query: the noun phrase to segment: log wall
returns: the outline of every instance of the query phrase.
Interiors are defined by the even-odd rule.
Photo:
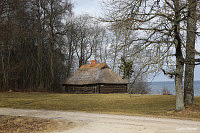
[[[92,85],[88,86],[66,86],[66,90],[65,88],[66,92],[66,93],[77,94],[91,94],[95,93],[96,89],[96,85],[90,86]]]
[[[83,86],[77,85],[69,85],[65,87],[65,89],[66,93],[75,94],[88,94],[101,93],[105,94],[114,93],[126,93],[127,91],[127,85],[118,85],[112,84],[114,85],[105,84],[107,85],[87,85]]]
[[[127,91],[127,85],[100,85],[100,93],[108,94],[109,93],[126,93]]]

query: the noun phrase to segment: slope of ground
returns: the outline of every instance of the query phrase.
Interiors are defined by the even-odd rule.
[[[164,117],[176,118],[185,119],[191,119],[200,120],[200,97],[195,97],[196,106],[187,108],[186,111],[180,112],[174,112],[175,106],[175,96],[171,95],[134,95],[130,98],[128,94],[65,94],[43,93],[0,93],[0,107],[18,108],[27,109],[37,109],[54,110],[77,111],[104,113],[120,114],[127,115],[141,115],[145,116]]]

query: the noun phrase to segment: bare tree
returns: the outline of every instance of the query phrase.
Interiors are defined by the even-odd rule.
[[[52,91],[56,86],[63,76],[64,70],[65,70],[64,59],[65,54],[62,52],[61,47],[64,43],[63,35],[60,33],[63,28],[63,24],[62,19],[70,14],[72,5],[68,0],[64,2],[60,0],[57,1],[53,0],[31,0],[33,1],[25,0],[11,0],[9,1],[0,1],[0,26],[2,29],[0,41],[0,56],[1,61],[0,66],[0,76],[1,90],[6,91],[10,89],[14,89],[22,91]]]
[[[84,15],[77,17],[74,19],[75,25],[76,38],[73,39],[77,40],[75,42],[75,49],[76,55],[78,59],[79,64],[79,68],[82,65],[87,63],[90,58],[94,57],[95,59],[100,58],[99,60],[103,60],[103,48],[106,36],[106,32],[104,28],[98,23],[94,21],[94,20],[91,16],[87,15]]]
[[[123,28],[135,31],[139,34],[136,39],[132,39],[132,45],[140,44],[137,51],[132,54],[135,55],[141,51],[150,51],[146,53],[146,59],[150,62],[145,66],[150,66],[155,68],[155,70],[159,70],[163,69],[165,74],[175,75],[176,89],[176,110],[183,110],[184,108],[183,87],[182,83],[183,77],[183,68],[186,61],[184,58],[184,52],[183,50],[185,42],[185,32],[184,23],[187,17],[187,1],[173,0],[168,1],[164,0],[154,1],[144,0],[132,1],[124,0],[120,0],[114,1],[110,0],[106,2],[107,9],[109,10],[108,17],[102,19],[107,22],[111,22],[113,26],[117,29]],[[174,66],[175,69],[173,71],[167,72],[164,69],[168,66]],[[176,59],[175,64],[171,64],[174,62],[173,57],[174,55]]]
[[[93,46],[90,41],[91,41],[90,39],[92,32],[91,27],[92,29],[91,24],[91,17],[87,15],[85,15],[77,17],[75,21],[76,21],[77,31],[77,36],[76,49],[75,47],[77,58],[78,56],[79,64],[79,68],[82,65],[87,63],[87,61],[92,55]]]

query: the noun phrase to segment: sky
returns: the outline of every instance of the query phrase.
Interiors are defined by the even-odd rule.
[[[101,6],[101,1],[103,0],[72,0],[72,1],[74,4],[74,9],[75,15],[87,14],[91,15],[95,17],[101,16],[103,13]],[[162,73],[161,74],[156,77],[155,77],[153,81],[173,81],[173,80],[168,78],[167,76]],[[196,66],[195,69],[195,74],[194,79],[196,80],[200,80],[200,66]],[[198,46],[198,50],[200,51],[200,46]]]
[[[101,1],[103,0],[72,0],[72,1],[74,4],[74,10],[76,15],[87,14],[89,14],[96,17],[96,16],[100,16],[102,14],[101,5]]]

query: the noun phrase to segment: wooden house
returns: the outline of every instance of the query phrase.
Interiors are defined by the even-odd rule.
[[[65,80],[62,84],[65,88],[66,93],[84,94],[99,93],[126,93],[127,91],[127,86],[128,82],[125,80],[124,80],[117,74],[110,69],[106,63],[96,63],[95,60],[92,60],[92,63],[83,65],[74,73]]]

